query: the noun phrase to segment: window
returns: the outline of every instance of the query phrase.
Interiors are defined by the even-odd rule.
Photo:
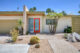
[[[55,24],[55,21],[57,20],[53,19],[46,19],[46,24],[49,25],[50,24],[51,25]]]

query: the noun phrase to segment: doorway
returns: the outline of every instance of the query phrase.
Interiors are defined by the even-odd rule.
[[[29,32],[32,33],[39,33],[40,31],[40,18],[29,18]]]

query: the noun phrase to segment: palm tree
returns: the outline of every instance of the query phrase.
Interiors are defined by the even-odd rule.
[[[64,16],[68,14],[64,11],[61,12]]]
[[[63,15],[62,13],[50,12],[50,14],[49,12],[47,16],[50,18],[51,18],[55,19],[55,23],[50,25],[49,23],[49,29],[51,33],[55,33],[56,32],[56,28],[58,23],[58,19],[62,17],[60,16],[64,16]]]
[[[54,12],[55,11],[50,8],[47,8],[46,11],[46,13]]]
[[[80,14],[80,11],[77,12]]]
[[[49,9],[48,7],[46,10],[46,13],[50,13],[51,11],[50,7]]]
[[[33,10],[36,11],[36,7],[33,7]]]
[[[32,7],[34,8],[30,8],[29,11],[32,12],[36,11],[36,7]]]
[[[33,8],[30,8],[29,11],[32,12],[33,12]]]

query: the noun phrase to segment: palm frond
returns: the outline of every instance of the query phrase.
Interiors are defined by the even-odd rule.
[[[57,17],[59,18],[64,15],[61,13],[51,12],[46,15],[51,18],[56,18]]]

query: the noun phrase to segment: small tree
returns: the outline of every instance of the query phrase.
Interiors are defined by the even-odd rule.
[[[49,12],[47,16],[50,18],[51,18],[55,19],[55,23],[53,24],[49,24],[49,29],[51,33],[55,33],[56,32],[56,28],[58,23],[58,19],[62,16],[64,15],[62,13],[58,13],[50,12],[50,14]]]

